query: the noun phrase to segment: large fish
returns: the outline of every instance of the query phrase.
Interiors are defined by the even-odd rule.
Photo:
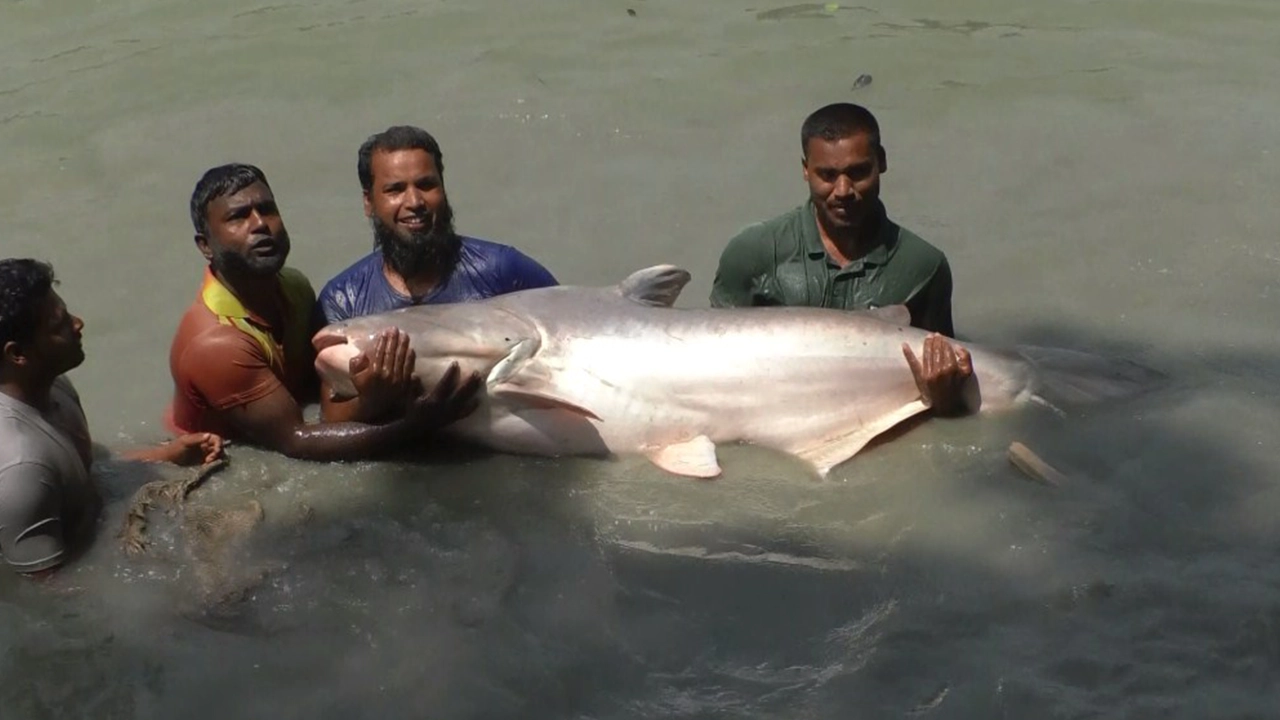
[[[486,380],[479,410],[447,428],[450,434],[499,451],[550,456],[642,453],[664,470],[691,477],[714,477],[722,472],[715,453],[719,444],[745,441],[801,457],[822,476],[863,449],[872,439],[926,409],[901,348],[905,340],[920,354],[926,333],[910,326],[903,306],[860,312],[805,308],[679,309],[671,307],[691,275],[675,266],[658,266],[635,272],[616,287],[597,288],[565,286],[527,290],[469,303],[419,306],[330,325],[316,334],[317,369],[338,397],[354,394],[348,370],[349,360],[371,345],[378,331],[394,325],[409,334],[417,357],[415,374],[430,388],[454,360],[464,372],[479,371]],[[1160,377],[1142,366],[1067,350],[1022,347],[1006,352],[964,343],[973,356],[974,376],[967,390],[971,406],[985,413],[1036,400],[1052,404],[1100,400],[1136,394]]]

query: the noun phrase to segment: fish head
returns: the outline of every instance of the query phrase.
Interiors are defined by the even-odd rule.
[[[476,371],[486,378],[492,377],[495,367],[509,365],[511,357],[528,355],[528,348],[537,348],[539,335],[535,325],[525,317],[481,302],[440,305],[422,305],[382,314],[355,318],[326,326],[314,336],[312,342],[317,352],[315,366],[318,374],[327,384],[334,400],[347,399],[358,395],[351,376],[351,360],[373,348],[380,333],[389,328],[396,328],[408,334],[415,356],[414,375],[428,391],[437,384],[452,364],[457,363],[464,376]]]

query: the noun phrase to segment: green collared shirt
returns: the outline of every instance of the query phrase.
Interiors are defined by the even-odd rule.
[[[952,275],[944,253],[888,218],[881,207],[877,245],[865,256],[842,267],[830,257],[822,243],[811,201],[780,216],[747,227],[730,241],[721,256],[710,298],[712,307],[737,307],[774,305],[818,307],[857,310],[904,303],[909,309],[913,326],[954,337],[951,309]]]

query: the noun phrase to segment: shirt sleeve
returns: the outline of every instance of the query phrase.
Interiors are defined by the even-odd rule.
[[[61,517],[61,504],[53,469],[41,464],[21,461],[0,471],[0,554],[8,565],[18,572],[33,573],[56,567],[63,562],[66,550]]]
[[[762,271],[755,235],[749,227],[730,240],[720,257],[710,296],[710,305],[717,308],[754,306],[756,281]]]
[[[531,257],[514,248],[508,248],[505,261],[505,276],[503,292],[514,292],[520,290],[556,286],[558,282],[551,272]]]
[[[191,343],[178,363],[178,374],[185,380],[184,384],[199,394],[207,406],[216,410],[225,410],[258,400],[274,392],[282,383],[272,370],[260,346],[253,339],[237,330],[229,329],[226,333],[210,334]]]
[[[352,314],[347,306],[345,294],[340,286],[329,285],[323,288],[316,305],[321,319],[325,324],[337,323],[351,318]]]
[[[953,325],[951,303],[953,284],[952,273],[945,257],[938,266],[927,284],[907,303],[912,319],[912,325],[921,329],[942,334],[950,338],[956,337]]]

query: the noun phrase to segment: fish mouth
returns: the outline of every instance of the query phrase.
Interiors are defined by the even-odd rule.
[[[314,337],[312,342],[313,346],[317,353],[331,347],[345,344],[349,342],[348,338],[344,334],[335,331],[321,330]]]

